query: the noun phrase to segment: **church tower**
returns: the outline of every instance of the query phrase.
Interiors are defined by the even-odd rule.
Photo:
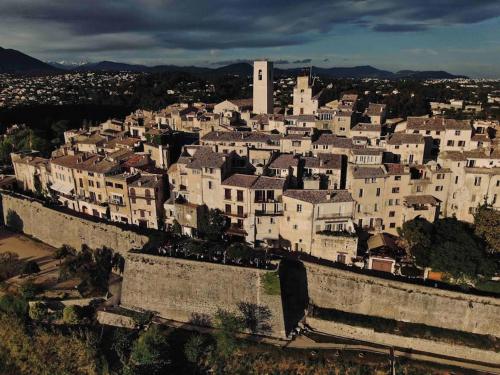
[[[253,112],[257,114],[272,114],[274,101],[273,98],[273,63],[266,60],[261,60],[257,61],[254,61],[253,86]]]

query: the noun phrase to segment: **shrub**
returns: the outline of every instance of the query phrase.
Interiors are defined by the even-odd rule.
[[[81,323],[82,317],[82,310],[80,306],[74,305],[70,305],[72,306],[68,306],[64,307],[63,314],[63,319],[64,323],[69,324],[77,324]]]
[[[16,253],[12,252],[6,252],[0,254],[0,281],[7,279],[14,276],[19,272],[20,266],[19,257]]]
[[[27,316],[28,310],[28,305],[26,301],[22,298],[18,296],[11,294],[7,294],[0,297],[0,311],[8,315],[17,317],[23,319]]]
[[[41,320],[45,320],[47,318],[48,314],[48,309],[46,305],[44,303],[40,302],[36,302],[32,304],[31,305],[29,309],[29,315],[31,319],[39,321]]]
[[[36,297],[36,295],[40,292],[41,288],[41,287],[30,280],[28,280],[28,281],[22,284],[20,288],[20,293],[24,299],[29,300],[30,300]]]
[[[199,334],[192,334],[187,341],[184,347],[184,353],[188,361],[192,363],[197,363],[200,359],[204,352],[204,345],[205,341],[203,337]]]
[[[160,331],[157,325],[153,325],[146,331],[142,333],[133,345],[130,356],[130,360],[132,367],[136,369],[136,372],[147,374],[158,374],[162,372],[169,363],[168,354],[168,346],[166,338]]]
[[[215,327],[217,330],[214,336],[216,341],[217,351],[221,357],[226,358],[233,354],[238,347],[238,343],[236,337],[236,333],[242,331],[244,327],[243,319],[234,314],[224,310],[218,310],[215,317]]]
[[[37,262],[33,260],[30,260],[23,265],[21,272],[21,274],[25,275],[29,275],[34,274],[40,272],[40,268]]]

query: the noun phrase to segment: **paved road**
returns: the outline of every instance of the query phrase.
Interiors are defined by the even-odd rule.
[[[326,349],[349,350],[368,352],[390,355],[391,351],[391,347],[362,341],[354,340],[348,338],[329,335],[317,332],[314,332],[319,335],[332,340],[341,340],[346,343],[324,342],[317,342],[310,338],[306,335],[302,335],[287,344],[285,347],[301,349]],[[404,348],[393,348],[395,357],[402,357],[419,361],[423,361],[473,370],[489,374],[500,374],[500,365],[485,363],[477,361],[469,361],[447,356],[437,354],[418,351],[414,351]]]
[[[353,351],[368,352],[387,355],[389,358],[391,353],[391,347],[386,346],[379,344],[355,340],[348,338],[329,335],[318,332],[313,333],[333,341],[342,341],[342,343],[334,342],[319,342],[315,341],[306,334],[299,335],[293,341],[288,341],[246,334],[239,334],[238,336],[243,339],[294,349],[323,349]],[[395,357],[402,357],[415,360],[468,369],[487,374],[500,374],[500,365],[471,361],[466,361],[459,358],[455,358],[432,353],[414,351],[403,348],[393,348]],[[213,332],[213,328],[197,326],[165,319],[155,317],[153,322],[173,327],[196,331],[209,334]]]

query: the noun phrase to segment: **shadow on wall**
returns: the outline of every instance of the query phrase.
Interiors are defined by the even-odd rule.
[[[6,226],[18,232],[23,232],[24,226],[23,220],[21,218],[16,212],[11,209],[9,209],[9,210],[6,217]]]
[[[302,262],[290,259],[286,259],[281,261],[279,269],[279,274],[281,286],[281,293],[283,312],[285,323],[285,330],[287,335],[291,332],[304,317],[309,301],[306,269]]]
[[[252,334],[267,335],[272,334],[272,328],[270,323],[272,315],[271,310],[267,306],[263,306],[252,303],[242,302],[238,303],[238,308],[243,317],[243,323],[245,328],[249,330]]]

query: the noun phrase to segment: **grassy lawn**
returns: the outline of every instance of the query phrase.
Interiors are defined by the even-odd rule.
[[[476,289],[487,292],[498,294],[500,295],[500,281],[484,281],[477,284],[475,285]]]

